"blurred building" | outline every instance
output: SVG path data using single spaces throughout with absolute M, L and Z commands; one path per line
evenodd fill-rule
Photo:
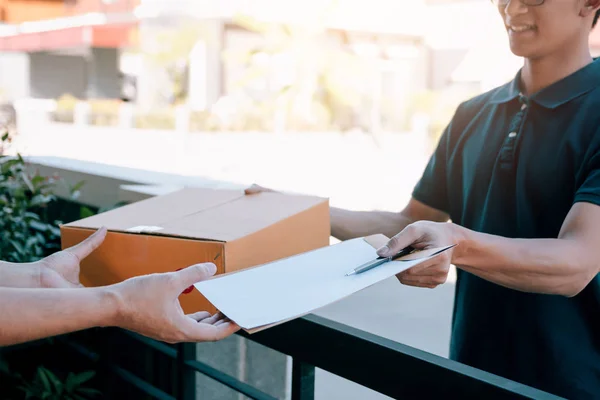
M 0 28 L 0 88 L 4 97 L 10 100 L 22 98 L 55 98 L 65 93 L 81 98 L 96 97 L 120 97 L 119 49 L 127 45 L 131 30 L 137 22 L 132 13 L 139 0 L 0 0 L 0 17 L 2 21 Z
M 414 109 L 414 95 L 423 92 L 442 92 L 458 88 L 460 93 L 480 92 L 505 82 L 513 77 L 522 62 L 510 53 L 504 29 L 495 9 L 487 0 L 339 0 L 331 3 L 315 0 L 292 1 L 244 0 L 0 0 L 0 96 L 8 100 L 24 98 L 57 98 L 66 93 L 81 99 L 131 97 L 142 107 L 173 104 L 181 95 L 192 109 L 207 110 L 233 96 L 232 104 L 240 101 L 236 96 L 246 67 L 243 54 L 250 55 L 269 72 L 261 79 L 255 79 L 247 90 L 255 96 L 287 86 L 318 61 L 312 58 L 330 57 L 326 44 L 368 62 L 371 68 L 369 74 L 359 79 L 339 75 L 338 81 L 368 100 L 356 107 L 360 112 L 359 119 L 396 126 Z M 240 24 L 239 15 L 259 23 L 304 25 L 307 31 L 324 29 L 328 38 L 313 56 L 298 60 L 297 50 L 307 46 L 301 41 L 281 54 L 269 54 L 267 50 L 269 34 Z M 592 35 L 592 51 L 600 55 L 600 27 Z M 153 62 L 148 55 L 158 55 L 162 63 Z

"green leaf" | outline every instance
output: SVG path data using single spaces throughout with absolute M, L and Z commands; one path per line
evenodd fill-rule
M 40 216 L 38 214 L 31 212 L 25 212 L 24 215 L 27 218 L 32 219 L 38 221 L 40 220 Z
M 96 374 L 96 372 L 94 371 L 87 371 L 82 373 L 75 376 L 72 381 L 74 386 L 79 386 L 93 378 Z
M 31 180 L 32 184 L 35 186 L 37 186 L 45 182 L 46 178 L 43 176 L 39 175 L 35 175 Z
M 86 181 L 80 181 L 71 187 L 71 193 L 73 193 L 77 191 L 80 191 L 82 187 L 86 184 Z
M 90 209 L 88 207 L 82 206 L 80 209 L 80 219 L 86 218 L 95 215 L 95 213 Z
M 32 183 L 29 178 L 25 172 L 21 172 L 21 177 L 23 181 L 27 186 L 28 188 L 32 193 L 35 192 L 35 189 Z
M 46 368 L 40 367 L 39 367 L 37 371 L 37 375 L 39 378 L 45 390 L 49 392 L 53 389 L 51 385 L 50 380 L 46 374 L 45 369 Z
M 25 252 L 21 244 L 13 240 L 9 240 L 9 242 L 17 252 L 20 255 L 25 255 Z
M 60 232 L 60 228 L 57 227 L 52 225 L 47 225 L 49 230 L 55 238 L 56 237 L 60 237 L 61 233 Z
M 37 231 L 40 232 L 44 232 L 48 231 L 49 227 L 49 225 L 39 221 L 29 221 L 29 224 L 32 229 Z
M 7 141 L 9 137 L 9 133 L 7 132 L 5 132 L 2 136 L 1 140 L 3 141 L 1 142 Z

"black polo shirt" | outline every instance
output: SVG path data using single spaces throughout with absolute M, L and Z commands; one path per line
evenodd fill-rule
M 600 62 L 596 61 L 571 75 L 529 97 L 520 94 L 520 74 L 512 82 L 461 104 L 446 130 L 413 193 L 414 198 L 432 207 L 447 212 L 454 223 L 476 231 L 512 238 L 556 238 L 567 214 L 575 202 L 587 202 L 600 205 Z M 576 297 L 525 293 L 500 286 L 463 271 L 458 271 L 454 309 L 450 357 L 455 360 L 570 399 L 600 397 L 600 283 L 595 280 Z

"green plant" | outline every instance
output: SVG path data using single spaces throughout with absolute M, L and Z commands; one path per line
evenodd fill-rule
M 0 359 L 0 374 L 4 375 L 8 380 L 13 388 L 13 396 L 21 396 L 26 400 L 86 400 L 94 398 L 101 394 L 98 390 L 85 386 L 95 375 L 95 371 L 88 371 L 76 374 L 72 373 L 68 374 L 65 379 L 61 379 L 54 373 L 43 366 L 38 366 L 32 379 L 26 379 L 20 374 L 11 371 L 7 363 Z
M 47 215 L 47 209 L 50 203 L 55 200 L 54 191 L 56 184 L 56 178 L 48 178 L 29 171 L 26 163 L 19 153 L 13 157 L 4 156 L 0 157 L 0 259 L 5 261 L 18 262 L 30 262 L 41 258 L 58 249 L 60 233 L 58 226 L 58 221 L 49 221 Z M 2 139 L 3 145 L 8 139 L 8 134 L 3 134 Z

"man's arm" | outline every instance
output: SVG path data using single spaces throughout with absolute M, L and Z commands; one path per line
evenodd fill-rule
M 578 203 L 573 206 L 564 222 L 558 238 L 550 239 L 514 239 L 476 232 L 451 223 L 418 222 L 410 225 L 390 240 L 387 247 L 379 250 L 379 255 L 384 256 L 391 254 L 409 245 L 419 248 L 430 248 L 454 244 L 458 246 L 400 274 L 400 282 L 413 286 L 434 287 L 445 281 L 450 264 L 494 283 L 519 291 L 561 295 L 571 298 L 583 290 L 600 270 L 600 207 L 589 203 Z
M 564 295 L 570 297 L 579 293 L 600 271 L 600 207 L 589 203 L 578 203 L 573 206 L 565 220 L 557 239 L 509 239 L 497 236 L 479 233 L 458 227 L 458 245 L 454 262 L 459 268 L 501 285 L 524 291 Z
M 412 197 L 407 206 L 400 212 L 370 211 L 352 211 L 332 207 L 330 211 L 330 215 L 332 235 L 340 240 L 346 240 L 358 237 L 362 237 L 381 233 L 389 237 L 391 237 L 411 223 L 421 220 L 440 222 L 446 222 L 450 218 L 447 214 L 434 208 L 428 206 Z

